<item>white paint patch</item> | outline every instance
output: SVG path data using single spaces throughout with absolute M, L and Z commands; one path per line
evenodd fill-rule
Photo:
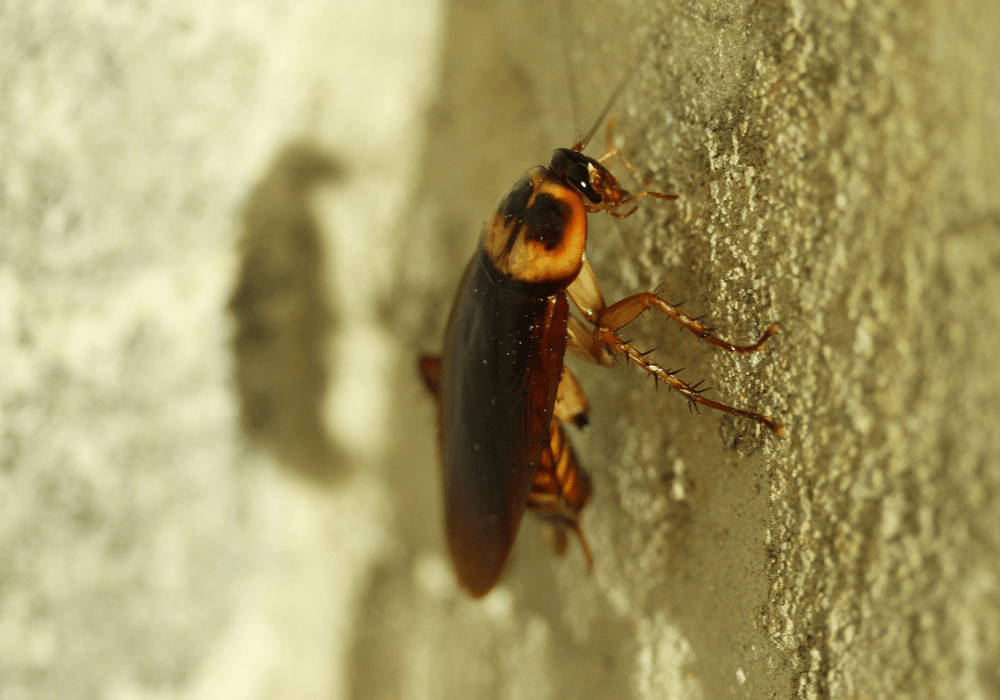
M 440 600 L 452 597 L 458 592 L 455 575 L 449 563 L 436 551 L 428 551 L 420 554 L 416 559 L 413 569 L 413 575 L 419 589 L 433 599 Z
M 657 613 L 652 617 L 639 621 L 636 638 L 640 646 L 633 678 L 636 697 L 642 700 L 698 700 L 703 697 L 702 689 L 695 676 L 688 672 L 686 668 L 694 659 L 690 645 L 676 626 L 668 622 L 665 614 Z

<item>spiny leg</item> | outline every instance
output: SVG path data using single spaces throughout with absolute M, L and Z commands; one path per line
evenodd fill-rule
M 604 365 L 612 364 L 614 351 L 634 362 L 659 380 L 663 381 L 693 403 L 760 422 L 779 435 L 783 435 L 784 427 L 768 416 L 728 406 L 703 397 L 697 387 L 686 384 L 672 373 L 658 366 L 645 355 L 619 337 L 615 332 L 632 321 L 650 306 L 654 306 L 700 337 L 730 351 L 746 353 L 760 350 L 768 338 L 778 331 L 777 324 L 771 325 L 754 345 L 737 346 L 710 335 L 709 329 L 674 305 L 670 305 L 653 293 L 638 294 L 607 307 L 588 261 L 585 258 L 580 273 L 567 289 L 569 297 L 590 323 L 596 327 L 592 331 L 572 315 L 569 319 L 567 348 L 585 359 Z
M 711 329 L 680 309 L 679 305 L 671 304 L 653 292 L 646 292 L 627 297 L 608 307 L 605 301 L 588 260 L 584 258 L 582 267 L 576 278 L 567 288 L 567 294 L 588 321 L 596 327 L 594 333 L 596 339 L 597 327 L 617 331 L 627 325 L 649 308 L 654 307 L 705 341 L 731 352 L 750 353 L 761 350 L 768 339 L 779 331 L 777 323 L 769 326 L 755 344 L 742 346 L 733 344 L 711 335 Z M 583 341 L 582 334 L 570 318 L 570 335 L 579 334 L 578 340 L 595 359 L 602 364 L 609 364 L 599 358 L 600 354 L 593 351 L 592 344 Z
M 678 195 L 668 194 L 652 191 L 645 190 L 632 194 L 630 194 L 614 205 L 617 208 L 642 198 L 648 196 L 664 200 L 671 200 L 678 199 Z M 634 213 L 638 210 L 638 206 L 633 206 L 632 208 L 623 213 L 611 208 L 606 209 L 607 213 L 616 218 L 622 219 L 626 218 Z
M 753 353 L 762 349 L 767 340 L 778 332 L 779 328 L 777 324 L 770 325 L 755 343 L 748 345 L 735 345 L 711 335 L 711 329 L 676 306 L 671 304 L 652 292 L 644 292 L 624 299 L 602 310 L 598 315 L 596 326 L 612 331 L 616 331 L 627 325 L 649 308 L 655 308 L 695 334 L 700 339 L 731 352 L 740 353 Z
M 598 343 L 594 332 L 575 317 L 571 315 L 568 320 L 567 333 L 567 350 L 584 359 L 605 366 L 609 366 L 615 364 L 615 357 Z
M 648 356 L 620 338 L 614 331 L 604 328 L 598 328 L 595 332 L 599 343 L 620 354 L 675 390 L 690 402 L 737 416 L 744 417 L 762 424 L 779 436 L 784 435 L 784 426 L 768 416 L 755 412 L 737 408 L 705 398 L 699 389 L 684 382 L 651 360 Z

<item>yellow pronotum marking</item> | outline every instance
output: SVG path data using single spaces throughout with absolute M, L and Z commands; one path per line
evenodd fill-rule
M 586 243 L 587 231 L 586 209 L 578 193 L 552 177 L 546 168 L 539 166 L 529 171 L 533 192 L 527 204 L 528 210 L 533 206 L 539 194 L 545 194 L 565 204 L 568 215 L 561 242 L 550 251 L 539 241 L 528 239 L 522 230 L 515 229 L 516 219 L 505 226 L 502 216 L 497 211 L 491 218 L 484 231 L 483 244 L 487 253 L 500 270 L 514 279 L 528 283 L 569 282 L 576 277 L 581 267 Z M 504 255 L 510 236 L 518 236 L 508 255 Z

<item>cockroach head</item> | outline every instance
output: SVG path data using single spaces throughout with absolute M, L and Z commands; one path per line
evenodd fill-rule
M 554 152 L 548 169 L 556 179 L 577 192 L 594 206 L 601 206 L 611 193 L 611 201 L 617 200 L 616 196 L 621 190 L 616 179 L 600 162 L 583 154 L 577 150 L 561 148 Z

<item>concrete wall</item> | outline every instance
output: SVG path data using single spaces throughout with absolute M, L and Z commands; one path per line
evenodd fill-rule
M 382 459 L 388 384 L 378 360 L 389 352 L 385 332 L 375 328 L 374 289 L 357 258 L 385 269 L 392 223 L 399 217 L 419 154 L 424 111 L 436 83 L 440 9 L 434 2 L 209 2 L 108 3 L 89 1 L 7 3 L 0 13 L 0 609 L 0 696 L 6 700 L 46 698 L 347 698 L 346 667 L 358 596 L 373 560 L 393 547 L 387 496 L 375 467 Z M 359 342 L 369 363 L 344 371 L 338 355 L 356 356 Z
M 957 3 L 569 3 L 560 21 L 559 3 L 397 3 L 18 4 L 0 17 L 0 698 L 794 698 L 1000 697 L 1000 461 L 998 448 L 1000 312 L 1000 6 L 986 0 Z M 638 320 L 628 337 L 691 380 L 707 378 L 717 399 L 780 416 L 789 431 L 781 440 L 744 421 L 705 412 L 699 416 L 632 368 L 573 365 L 592 401 L 592 427 L 572 437 L 596 487 L 583 521 L 597 561 L 590 576 L 577 547 L 554 559 L 537 522 L 526 520 L 504 579 L 489 597 L 473 603 L 456 588 L 442 541 L 433 410 L 412 366 L 416 353 L 436 350 L 457 279 L 489 209 L 522 171 L 574 140 L 562 44 L 568 42 L 585 129 L 631 64 L 638 66 L 616 107 L 622 145 L 645 179 L 682 199 L 649 204 L 623 223 L 593 216 L 589 255 L 609 300 L 654 287 L 711 318 L 720 335 L 740 343 L 777 320 L 783 331 L 760 356 L 729 357 L 654 316 Z
M 588 252 L 609 299 L 660 286 L 693 313 L 709 313 L 720 335 L 744 343 L 776 320 L 783 331 L 758 357 L 728 357 L 659 317 L 642 318 L 627 334 L 666 365 L 713 385 L 715 398 L 777 415 L 789 425 L 783 440 L 729 415 L 690 415 L 682 400 L 654 387 L 634 368 L 575 367 L 593 403 L 592 426 L 574 442 L 594 477 L 596 495 L 583 520 L 597 559 L 592 577 L 575 547 L 564 561 L 553 559 L 533 522 L 525 526 L 503 585 L 483 603 L 470 603 L 451 587 L 436 531 L 419 540 L 425 554 L 377 575 L 368 609 L 377 630 L 362 647 L 356 673 L 397 679 L 360 697 L 791 698 L 1000 697 L 1000 463 L 998 459 L 1000 308 L 1000 107 L 1000 7 L 995 3 L 568 3 L 569 36 L 585 129 L 630 65 L 639 66 L 616 108 L 623 145 L 645 179 L 682 199 L 646 205 L 623 223 L 596 216 Z M 413 346 L 434 349 L 455 282 L 484 214 L 522 170 L 573 141 L 556 5 L 457 3 L 451 4 L 442 99 L 433 116 L 422 202 L 434 217 L 425 237 L 444 236 L 445 244 L 414 243 L 408 283 L 432 294 L 426 315 L 404 314 Z M 411 445 L 432 417 L 425 399 L 394 473 L 415 462 Z M 404 394 L 399 413 L 421 399 L 414 379 Z M 411 534 L 425 515 L 399 507 Z

